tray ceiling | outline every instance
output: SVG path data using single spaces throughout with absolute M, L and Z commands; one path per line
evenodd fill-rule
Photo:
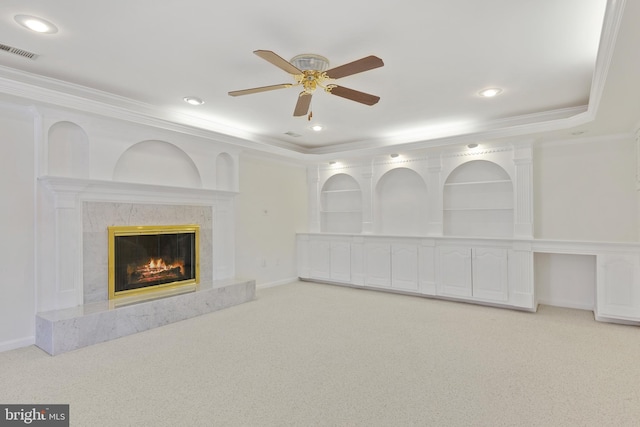
M 598 0 L 486 0 L 456 0 L 379 2 L 326 0 L 314 6 L 286 0 L 267 2 L 218 2 L 186 0 L 179 3 L 114 0 L 109 2 L 29 1 L 7 0 L 0 5 L 0 43 L 36 55 L 34 59 L 0 50 L 0 89 L 10 94 L 10 81 L 67 94 L 246 142 L 266 149 L 272 147 L 297 153 L 325 154 L 360 149 L 442 141 L 463 136 L 474 138 L 570 128 L 592 121 L 604 87 L 625 2 Z M 328 57 L 331 68 L 373 54 L 383 59 L 385 66 L 338 80 L 340 85 L 379 96 L 379 104 L 368 106 L 316 91 L 311 106 L 313 118 L 291 116 L 300 88 L 289 88 L 234 98 L 226 94 L 232 90 L 294 82 L 290 75 L 252 53 L 256 49 L 272 50 L 287 60 L 306 52 Z M 23 28 L 13 19 L 17 14 L 37 15 L 58 25 L 56 34 L 38 34 Z M 477 92 L 488 87 L 502 88 L 501 95 L 482 99 Z M 195 107 L 182 101 L 185 96 L 197 96 L 206 103 Z M 318 133 L 310 128 L 316 123 L 325 127 Z

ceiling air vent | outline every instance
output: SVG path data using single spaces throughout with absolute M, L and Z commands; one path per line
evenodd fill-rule
M 292 131 L 287 131 L 289 132 L 285 132 L 285 136 L 286 135 L 293 137 L 300 137 L 301 135 L 296 133 Z
M 1 51 L 5 51 L 13 54 L 21 56 L 26 58 L 35 60 L 38 56 L 37 54 L 28 51 L 3 44 L 0 43 L 0 49 Z

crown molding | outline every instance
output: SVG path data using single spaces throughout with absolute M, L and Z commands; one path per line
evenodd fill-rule
M 41 176 L 36 179 L 60 200 L 66 200 L 74 205 L 79 201 L 100 201 L 117 202 L 122 201 L 144 203 L 181 204 L 199 206 L 209 206 L 220 200 L 231 201 L 238 193 L 238 192 L 199 188 L 180 187 L 113 181 L 95 180 L 75 178 L 50 176 Z M 83 195 L 79 199 L 78 195 Z
M 595 118 L 605 86 L 608 73 L 613 57 L 617 38 L 623 17 L 623 13 L 625 8 L 626 0 L 609 0 L 607 4 L 596 62 L 590 92 L 588 110 L 590 121 Z
M 452 127 L 398 136 L 356 141 L 327 147 L 309 148 L 240 130 L 224 124 L 174 111 L 168 112 L 152 105 L 94 89 L 6 67 L 0 65 L 0 93 L 72 110 L 76 110 L 209 139 L 247 149 L 302 161 L 318 161 L 338 157 L 344 158 L 382 154 L 400 150 L 414 150 L 468 143 L 473 141 L 513 137 L 572 128 L 594 120 L 605 85 L 623 15 L 626 0 L 608 0 L 588 103 L 580 106 L 511 117 L 472 125 Z
M 9 95 L 43 104 L 107 117 L 213 140 L 249 149 L 253 149 L 290 157 L 295 157 L 303 154 L 297 145 L 257 136 L 231 127 L 200 118 L 173 111 L 169 113 L 152 105 L 102 91 L 13 69 L 5 66 L 0 66 L 0 92 Z
M 599 143 L 625 141 L 630 141 L 634 140 L 634 134 L 630 132 L 624 133 L 601 135 L 584 137 L 586 136 L 558 139 L 553 139 L 535 142 L 535 147 L 541 147 L 539 148 L 578 145 L 593 143 Z

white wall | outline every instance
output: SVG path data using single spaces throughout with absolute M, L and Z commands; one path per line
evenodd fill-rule
M 3 276 L 0 285 L 0 351 L 29 344 L 33 339 L 35 324 L 35 271 L 34 267 L 35 245 L 34 231 L 35 223 L 34 197 L 35 179 L 34 125 L 32 115 L 29 110 L 0 105 L 0 143 L 2 147 L 2 158 L 0 170 L 0 196 L 1 200 L 0 219 L 0 270 Z
M 578 143 L 561 142 L 557 143 L 546 143 L 536 146 L 534 152 L 534 188 L 535 238 L 546 239 L 599 241 L 638 241 L 638 216 L 636 182 L 636 155 L 633 137 L 596 139 Z
M 633 138 L 629 136 L 569 141 L 545 142 L 534 149 L 534 193 L 535 237 L 539 239 L 596 241 L 638 241 L 638 218 L 636 180 L 636 154 Z M 595 257 L 591 256 L 543 253 L 535 255 L 535 286 L 538 302 L 542 304 L 585 309 L 592 309 L 595 304 Z
M 255 279 L 258 285 L 267 285 L 280 283 L 297 277 L 295 254 L 296 232 L 308 232 L 307 197 L 307 175 L 304 167 L 258 157 L 242 153 L 240 160 L 240 193 L 236 200 L 236 276 Z

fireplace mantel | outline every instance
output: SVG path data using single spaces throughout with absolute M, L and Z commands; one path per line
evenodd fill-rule
M 209 208 L 211 227 L 208 238 L 212 245 L 208 273 L 202 274 L 210 280 L 223 280 L 233 278 L 235 274 L 234 257 L 234 199 L 236 192 L 197 188 L 192 188 L 48 176 L 38 177 L 38 196 L 41 207 L 38 219 L 38 247 L 36 257 L 38 275 L 37 300 L 37 312 L 76 307 L 85 303 L 85 288 L 83 283 L 87 267 L 83 265 L 83 257 L 93 249 L 85 244 L 86 231 L 83 226 L 83 209 L 93 203 L 125 204 L 155 212 L 162 218 L 162 212 L 174 205 L 174 210 L 183 207 L 198 207 Z
M 38 181 L 56 197 L 56 201 L 65 205 L 79 197 L 84 200 L 130 202 L 164 204 L 199 205 L 209 206 L 213 200 L 230 200 L 239 193 L 236 192 L 197 188 L 175 187 L 158 185 L 95 180 L 49 176 L 38 177 Z

